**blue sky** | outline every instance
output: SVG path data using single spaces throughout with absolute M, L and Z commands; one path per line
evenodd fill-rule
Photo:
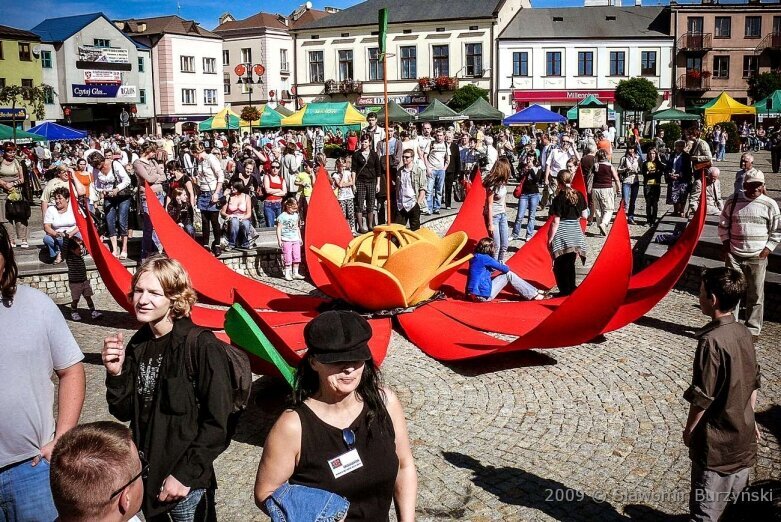
M 204 28 L 212 29 L 216 26 L 219 16 L 227 10 L 236 18 L 244 18 L 260 11 L 288 14 L 306 0 L 281 0 L 266 2 L 243 0 L 236 0 L 228 2 L 201 0 L 36 0 L 30 3 L 16 0 L 0 0 L 0 8 L 3 12 L 2 24 L 23 29 L 30 29 L 47 18 L 67 16 L 102 11 L 110 18 L 137 18 L 175 14 L 179 5 L 179 13 L 183 18 L 197 20 Z M 582 0 L 537 0 L 532 2 L 535 7 L 576 6 L 584 5 Z M 344 8 L 359 3 L 358 0 L 312 0 L 315 8 L 321 9 L 325 6 Z M 651 0 L 655 4 L 661 0 Z

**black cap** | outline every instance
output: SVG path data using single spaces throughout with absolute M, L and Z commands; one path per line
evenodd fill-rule
M 355 361 L 365 361 L 372 357 L 368 344 L 372 334 L 372 330 L 367 320 L 355 312 L 338 310 L 324 312 L 308 323 L 304 330 L 304 336 L 308 351 L 317 361 L 326 364 Z

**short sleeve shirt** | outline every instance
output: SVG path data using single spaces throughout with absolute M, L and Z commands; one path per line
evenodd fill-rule
M 68 327 L 60 310 L 48 296 L 41 292 L 24 285 L 19 285 L 14 299 L 10 306 L 5 301 L 0 307 L 0 322 L 3 326 L 3 331 L 13 335 L 0 335 L 0 434 L 0 468 L 39 455 L 42 447 L 53 439 L 55 428 L 55 420 L 53 415 L 54 399 L 54 385 L 51 378 L 53 371 L 69 368 L 83 359 L 83 354 Z
M 298 213 L 291 214 L 287 212 L 282 212 L 277 218 L 277 224 L 281 226 L 281 231 L 280 233 L 282 241 L 301 241 L 301 238 L 299 224 L 300 219 Z

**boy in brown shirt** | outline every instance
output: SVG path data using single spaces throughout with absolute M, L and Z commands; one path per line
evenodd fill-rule
M 746 283 L 742 273 L 726 266 L 703 271 L 699 297 L 701 311 L 713 320 L 696 334 L 699 341 L 694 360 L 692 383 L 684 394 L 684 399 L 691 404 L 683 438 L 692 461 L 690 503 L 691 520 L 704 521 L 717 521 L 729 504 L 735 501 L 748 482 L 749 470 L 755 464 L 759 434 L 754 415 L 757 392 L 760 386 L 760 374 L 750 331 L 742 324 L 737 322 L 732 312 L 745 292 Z

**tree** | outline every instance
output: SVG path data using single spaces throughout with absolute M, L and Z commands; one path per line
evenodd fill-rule
M 774 72 L 762 72 L 764 73 L 752 75 L 747 81 L 748 85 L 748 93 L 749 95 L 755 103 L 769 96 L 777 90 L 781 89 L 781 74 Z
M 652 110 L 656 107 L 659 94 L 657 88 L 647 78 L 636 77 L 628 80 L 621 80 L 615 90 L 615 97 L 616 101 L 623 109 L 631 111 L 647 112 Z
M 7 85 L 0 90 L 0 104 L 6 105 L 10 105 L 13 113 L 12 117 L 13 137 L 13 141 L 16 142 L 16 119 L 15 110 L 17 106 L 28 106 L 36 119 L 43 119 L 45 114 L 45 108 L 44 106 L 47 95 L 56 96 L 56 94 L 51 86 L 45 84 L 41 84 L 37 86 L 28 87 L 17 85 Z
M 253 122 L 259 119 L 261 115 L 259 110 L 253 106 L 244 106 L 239 117 L 243 120 L 249 122 Z
M 458 113 L 473 104 L 478 98 L 483 98 L 488 102 L 488 90 L 484 89 L 472 84 L 468 84 L 455 90 L 453 96 L 447 105 Z

